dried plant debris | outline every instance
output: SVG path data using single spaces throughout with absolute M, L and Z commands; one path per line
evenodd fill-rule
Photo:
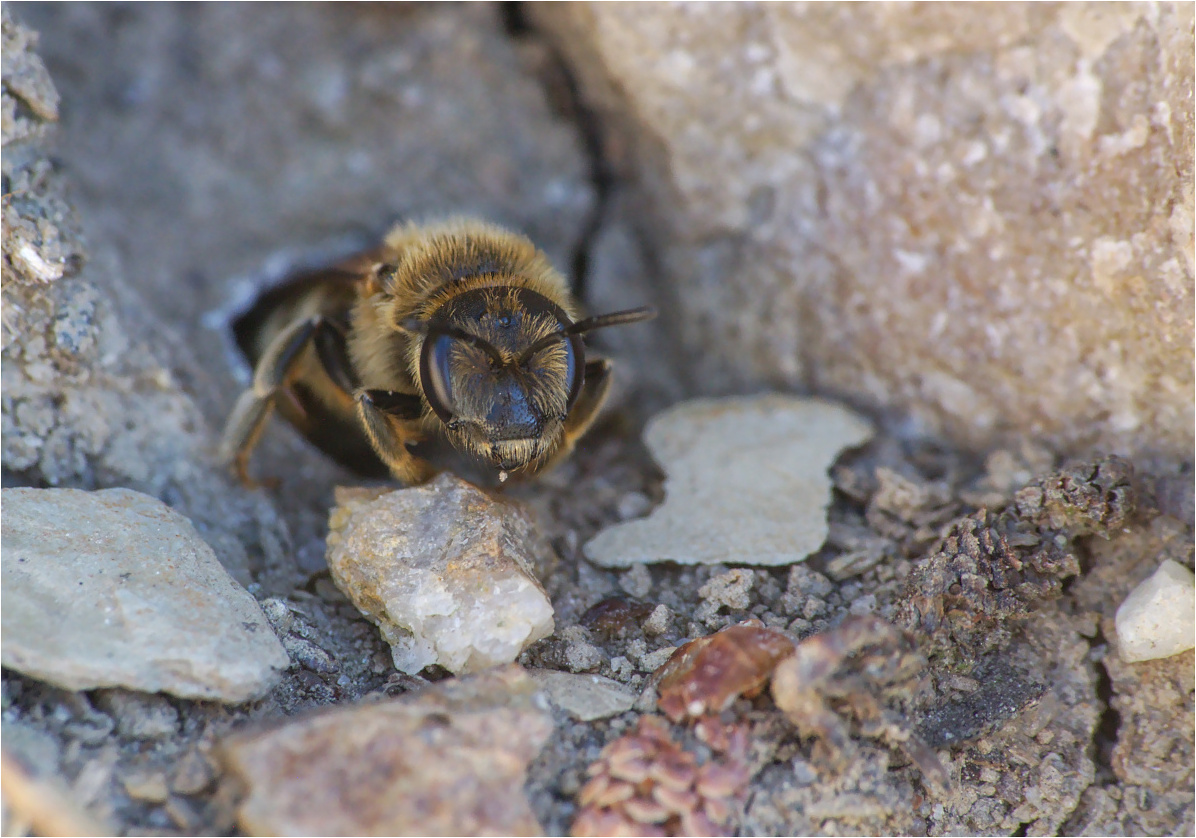
M 1106 536 L 1125 526 L 1135 512 L 1136 500 L 1130 464 L 1118 457 L 1109 457 L 1084 465 L 1073 465 L 1015 493 L 1015 502 L 995 513 L 984 509 L 950 523 L 934 552 L 920 562 L 910 574 L 902 600 L 898 604 L 897 623 L 906 629 L 929 636 L 928 655 L 942 655 L 950 664 L 966 670 L 980 658 L 1006 644 L 1017 621 L 1024 619 L 1040 603 L 1060 596 L 1063 580 L 1081 572 L 1073 541 L 1076 536 L 1091 534 Z
M 876 487 L 866 507 L 866 521 L 876 533 L 901 543 L 908 553 L 934 540 L 941 525 L 959 513 L 960 505 L 952 500 L 949 486 L 943 482 L 931 482 L 920 477 L 903 474 L 893 469 L 882 466 L 875 469 Z
M 803 735 L 816 737 L 820 746 L 820 758 L 842 770 L 856 758 L 854 735 L 883 740 L 888 744 L 900 748 L 921 771 L 930 786 L 941 792 L 948 786 L 948 775 L 933 751 L 891 705 L 906 702 L 917 693 L 919 675 L 926 661 L 914 648 L 910 638 L 894 626 L 874 616 L 850 618 L 834 629 L 801 641 L 792 655 L 779 663 L 773 675 L 772 694 L 778 706 Z
M 642 716 L 636 730 L 608 744 L 587 771 L 589 779 L 577 796 L 581 809 L 570 830 L 573 836 L 688 836 L 729 834 L 732 823 L 751 775 L 746 761 L 747 738 L 745 729 L 708 723 L 707 745 L 716 754 L 703 764 L 674 740 L 665 721 L 655 716 Z
M 1137 496 L 1133 483 L 1133 467 L 1126 459 L 1110 456 L 1095 461 L 1073 464 L 1042 480 L 1017 492 L 1014 500 L 1019 514 L 1046 529 L 1065 530 L 1073 537 L 1095 533 L 1107 539 L 1110 534 L 1123 528 L 1133 517 L 1137 504 Z
M 759 621 L 749 620 L 687 643 L 675 651 L 658 673 L 659 708 L 673 721 L 720 713 L 739 695 L 752 697 L 763 689 L 779 661 L 793 653 L 794 644 L 784 633 L 766 628 Z
M 936 552 L 914 568 L 907 581 L 905 595 L 898 609 L 898 624 L 911 631 L 926 635 L 930 640 L 928 651 L 967 665 L 1009 641 L 1008 620 L 1026 617 L 1037 603 L 1060 596 L 1063 578 L 1079 573 L 1079 564 L 1065 535 L 1044 540 L 1030 525 L 1014 516 L 990 513 L 983 510 L 952 523 Z

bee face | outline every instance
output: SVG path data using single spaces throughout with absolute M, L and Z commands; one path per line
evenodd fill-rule
M 237 323 L 238 341 L 255 370 L 253 387 L 241 394 L 226 426 L 220 452 L 248 485 L 248 457 L 269 416 L 276 409 L 319 447 L 345 464 L 372 475 L 381 467 L 406 484 L 429 480 L 439 469 L 420 447 L 441 434 L 455 448 L 495 467 L 500 481 L 510 472 L 536 473 L 566 456 L 595 420 L 609 387 L 611 366 L 604 358 L 587 358 L 581 336 L 597 329 L 649 319 L 654 311 L 640 308 L 575 320 L 577 306 L 565 281 L 529 239 L 471 218 L 395 226 L 378 248 L 309 274 L 301 274 L 263 295 Z
M 565 418 L 583 383 L 584 349 L 579 337 L 561 334 L 571 323 L 564 311 L 543 296 L 527 289 L 500 286 L 476 289 L 452 298 L 429 320 L 420 354 L 420 383 L 429 406 L 444 425 L 446 435 L 455 446 L 483 458 L 502 471 L 517 471 L 534 464 L 554 450 L 562 437 Z

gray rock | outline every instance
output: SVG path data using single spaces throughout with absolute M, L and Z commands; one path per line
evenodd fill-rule
M 6 6 L 4 19 L 3 172 L 7 182 L 0 247 L 4 252 L 3 317 L 0 326 L 4 399 L 0 400 L 3 464 L 23 484 L 92 488 L 119 485 L 152 494 L 188 515 L 234 578 L 246 585 L 251 581 L 250 553 L 265 559 L 254 569 L 281 577 L 286 529 L 266 499 L 234 486 L 210 461 L 211 438 L 196 405 L 171 369 L 160 361 L 172 342 L 162 340 L 158 324 L 139 299 L 122 309 L 118 301 L 129 294 L 127 275 L 111 260 L 94 269 L 83 245 L 77 218 L 67 201 L 59 167 L 52 165 L 40 143 L 47 132 L 57 98 L 38 57 L 28 51 L 37 37 L 8 18 Z
M 689 401 L 654 417 L 645 431 L 645 442 L 667 475 L 665 503 L 646 518 L 609 527 L 584 546 L 587 558 L 600 565 L 615 567 L 647 562 L 714 563 L 781 565 L 800 561 L 821 547 L 827 536 L 826 514 L 832 486 L 826 471 L 842 449 L 863 444 L 872 434 L 870 423 L 843 407 L 824 401 L 775 395 L 733 399 Z
M 391 648 L 395 667 L 411 675 L 434 663 L 458 675 L 513 661 L 526 646 L 553 633 L 553 608 L 534 570 L 551 560 L 551 549 L 544 544 L 531 519 L 517 505 L 495 501 L 476 488 L 448 473 L 423 486 L 390 492 L 337 489 L 338 507 L 333 510 L 329 521 L 328 562 L 334 581 L 360 611 L 377 624 Z
M 608 658 L 601 649 L 592 643 L 589 631 L 583 626 L 575 625 L 568 627 L 561 632 L 561 639 L 565 642 L 564 656 L 565 664 L 572 673 L 580 673 L 595 669 L 602 665 Z
M 238 703 L 266 694 L 289 661 L 255 600 L 226 573 L 187 520 L 155 499 L 126 489 L 92 491 L 3 489 L 3 664 L 26 675 L 71 690 L 115 687 Z
M 599 675 L 566 673 L 552 670 L 533 670 L 529 673 L 553 705 L 565 711 L 581 721 L 591 721 L 619 714 L 631 709 L 637 697 L 635 693 L 617 682 Z

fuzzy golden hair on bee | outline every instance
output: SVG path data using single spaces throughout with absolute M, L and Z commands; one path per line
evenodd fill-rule
M 274 408 L 318 446 L 347 465 L 374 472 L 381 465 L 402 482 L 419 483 L 437 470 L 414 449 L 436 437 L 494 470 L 501 481 L 509 473 L 536 473 L 567 455 L 596 418 L 609 386 L 611 365 L 605 359 L 587 356 L 582 335 L 596 329 L 649 319 L 655 313 L 646 307 L 581 320 L 565 279 L 529 239 L 491 224 L 463 218 L 394 228 L 378 249 L 318 273 L 301 276 L 267 293 L 233 326 L 255 370 L 254 386 L 239 399 L 225 431 L 221 453 L 247 482 L 247 458 Z

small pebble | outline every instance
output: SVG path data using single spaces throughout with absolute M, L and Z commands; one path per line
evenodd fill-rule
M 132 799 L 154 803 L 160 803 L 166 800 L 169 794 L 165 779 L 159 774 L 151 774 L 147 775 L 135 774 L 123 778 L 123 784 L 126 792 Z
M 751 603 L 750 593 L 755 580 L 754 573 L 739 567 L 713 577 L 698 590 L 699 596 L 721 606 L 737 610 L 745 610 Z
M 628 678 L 634 673 L 635 668 L 631 661 L 625 656 L 616 656 L 611 658 L 609 665 L 611 672 L 618 677 L 623 678 Z
M 598 675 L 586 674 L 572 674 L 549 670 L 537 670 L 529 673 L 537 684 L 545 693 L 551 703 L 584 723 L 626 712 L 635 702 L 636 694 L 616 681 Z M 624 663 L 631 664 L 623 657 Z
M 458 675 L 514 661 L 526 647 L 554 632 L 553 607 L 535 574 L 548 568 L 555 558 L 528 515 L 516 504 L 498 501 L 448 473 L 425 485 L 386 493 L 337 489 L 337 506 L 329 516 L 328 563 L 334 581 L 363 614 L 376 623 L 392 649 L 393 662 L 399 670 L 413 674 L 434 663 Z
M 186 752 L 176 765 L 170 785 L 173 792 L 177 794 L 188 795 L 195 795 L 205 790 L 211 784 L 215 777 L 215 769 L 206 757 L 196 749 L 192 748 Z
M 100 708 L 116 719 L 117 730 L 123 735 L 137 740 L 158 740 L 176 735 L 178 725 L 178 711 L 161 695 L 131 692 L 123 690 L 101 691 L 95 698 Z
M 632 566 L 628 571 L 620 575 L 619 580 L 620 587 L 631 596 L 641 599 L 646 598 L 652 590 L 652 579 L 646 565 L 638 564 Z
M 677 647 L 673 646 L 666 646 L 644 655 L 640 658 L 640 667 L 642 671 L 649 672 L 653 672 L 660 668 L 671 656 L 675 652 Z
M 592 670 L 601 666 L 606 660 L 605 654 L 589 640 L 589 633 L 582 626 L 570 626 L 561 633 L 562 638 L 567 643 L 564 654 L 566 666 L 574 673 Z
M 658 604 L 649 616 L 644 622 L 642 626 L 644 633 L 648 635 L 659 635 L 667 632 L 670 626 L 672 618 L 672 613 L 666 604 Z
M 877 605 L 877 597 L 873 594 L 868 594 L 854 600 L 849 607 L 850 614 L 857 616 L 862 616 L 873 613 L 876 609 Z
M 1136 662 L 1172 656 L 1193 648 L 1196 643 L 1196 585 L 1192 571 L 1169 558 L 1163 562 L 1155 573 L 1136 587 L 1117 610 L 1115 620 L 1119 652 L 1125 661 Z

